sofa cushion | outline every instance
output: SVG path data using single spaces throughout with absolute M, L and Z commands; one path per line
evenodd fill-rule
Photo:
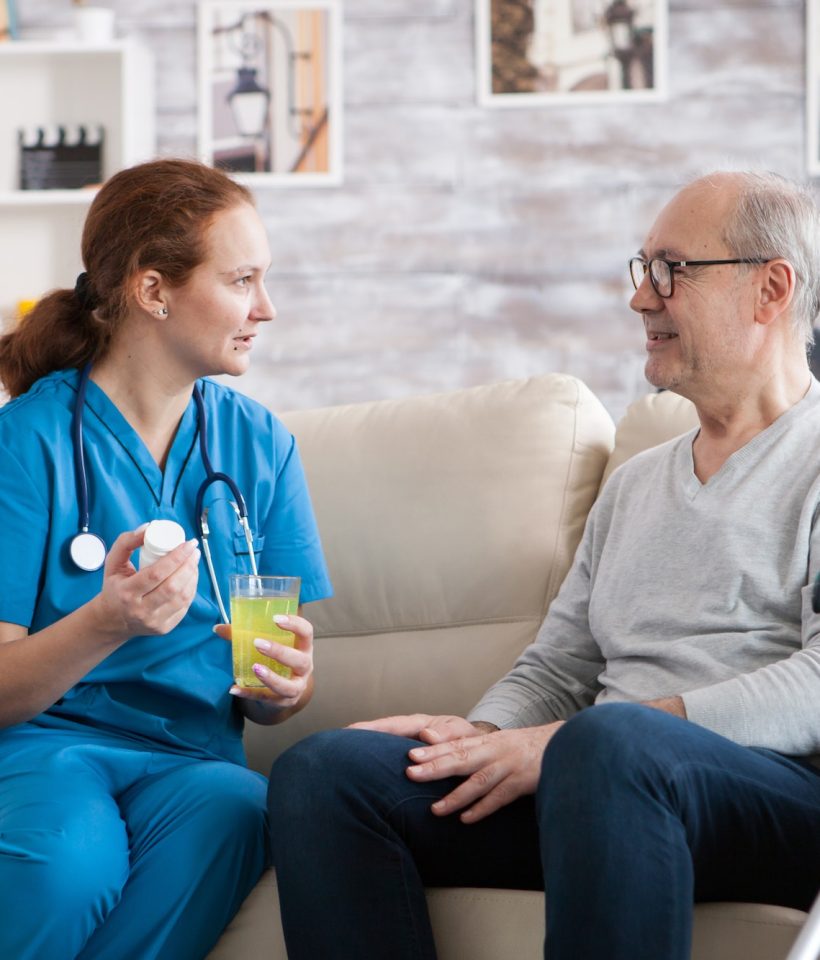
M 533 636 L 570 563 L 612 443 L 612 424 L 600 405 L 577 380 L 557 375 L 442 395 L 292 414 L 284 418 L 300 442 L 337 595 L 307 610 L 317 627 L 317 694 L 307 709 L 277 729 L 247 725 L 246 743 L 252 765 L 266 773 L 277 750 L 310 731 L 388 712 L 464 712 Z M 427 891 L 440 960 L 488 960 L 541 958 L 544 932 L 543 893 L 528 891 L 452 888 Z M 806 914 L 780 907 L 742 904 L 706 904 L 695 907 L 692 960 L 781 960 Z M 273 873 L 266 872 L 208 958 L 224 960 L 258 954 L 277 960 L 286 957 Z M 621 425 L 607 473 L 640 450 L 684 432 L 696 423 L 690 403 L 670 393 L 649 395 L 631 406 Z
M 612 471 L 637 453 L 655 446 L 691 430 L 699 424 L 694 405 L 689 400 L 670 391 L 664 391 L 647 395 L 632 403 L 617 426 L 614 447 L 606 467 L 602 483 L 606 482 Z
M 571 562 L 613 442 L 614 424 L 598 400 L 577 378 L 554 374 L 433 395 L 293 413 L 282 418 L 298 438 L 336 596 L 306 609 L 316 629 L 317 690 L 311 705 L 274 732 L 248 727 L 246 743 L 251 764 L 267 773 L 272 753 L 310 732 L 388 713 L 410 711 L 464 713 L 532 639 Z
M 317 634 L 338 636 L 485 622 L 503 617 L 542 616 L 569 566 L 613 442 L 614 425 L 601 404 L 580 381 L 564 375 L 549 375 L 446 393 L 288 414 L 281 418 L 296 436 L 305 465 L 336 595 L 311 610 Z M 519 572 L 521 560 L 548 574 L 523 578 Z M 504 562 L 515 551 L 516 563 Z
M 535 891 L 459 888 L 433 888 L 426 892 L 439 960 L 507 960 L 539 960 L 543 957 L 544 919 L 543 893 Z M 806 918 L 806 913 L 784 907 L 737 903 L 698 904 L 694 911 L 692 960 L 783 960 Z M 272 960 L 287 960 L 273 872 L 269 870 L 247 899 L 207 960 L 236 960 L 253 956 L 263 956 Z M 602 958 L 607 953 L 602 945 Z

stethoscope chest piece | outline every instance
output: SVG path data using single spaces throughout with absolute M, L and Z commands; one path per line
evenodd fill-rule
M 106 555 L 106 548 L 102 539 L 95 534 L 86 531 L 76 534 L 72 539 L 69 547 L 71 559 L 77 567 L 86 572 L 95 572 L 103 567 Z
M 88 487 L 85 464 L 82 425 L 83 409 L 91 368 L 90 362 L 82 370 L 78 383 L 78 393 L 72 419 L 72 437 L 74 457 L 74 468 L 79 516 L 79 531 L 70 541 L 69 550 L 72 561 L 82 571 L 93 572 L 103 568 L 106 554 L 105 542 L 97 535 L 89 532 L 89 506 Z
M 69 544 L 70 557 L 78 568 L 87 572 L 95 572 L 103 567 L 106 555 L 106 545 L 99 536 L 89 531 L 89 498 L 83 439 L 83 411 L 91 367 L 90 362 L 82 370 L 78 381 L 77 396 L 72 421 L 72 436 L 74 455 L 74 469 L 78 503 L 79 529 Z M 215 471 L 210 461 L 206 437 L 206 414 L 203 396 L 198 384 L 193 386 L 193 397 L 197 408 L 199 441 L 202 460 L 206 475 L 196 495 L 195 510 L 199 535 L 215 596 L 224 622 L 230 622 L 223 602 L 208 543 L 209 530 L 207 520 L 208 508 L 204 506 L 205 494 L 213 483 L 220 482 L 226 484 L 235 498 L 235 502 L 231 502 L 243 531 L 248 550 L 252 575 L 257 575 L 253 538 L 248 519 L 246 503 L 237 485 L 227 474 Z

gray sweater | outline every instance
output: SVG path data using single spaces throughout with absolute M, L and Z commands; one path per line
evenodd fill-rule
M 692 450 L 697 430 L 636 456 L 613 473 L 591 512 L 573 564 L 535 639 L 504 678 L 490 688 L 469 716 L 505 728 L 537 725 L 564 718 L 596 702 L 645 700 L 681 694 L 690 720 L 744 745 L 767 747 L 791 755 L 820 754 L 820 617 L 811 611 L 812 585 L 820 564 L 820 384 L 814 379 L 805 397 L 733 455 L 705 485 L 695 477 Z

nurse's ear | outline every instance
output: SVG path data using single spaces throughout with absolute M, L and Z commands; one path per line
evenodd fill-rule
M 154 270 L 144 270 L 136 277 L 133 287 L 136 304 L 143 311 L 159 319 L 164 319 L 168 314 L 167 308 L 163 294 L 164 283 L 161 274 Z

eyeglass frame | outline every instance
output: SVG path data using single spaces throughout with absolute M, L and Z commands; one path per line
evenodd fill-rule
M 675 261 L 662 257 L 653 257 L 648 260 L 636 255 L 628 260 L 630 277 L 636 291 L 641 285 L 636 282 L 631 265 L 636 262 L 643 265 L 643 274 L 641 283 L 648 273 L 653 290 L 658 296 L 664 299 L 672 297 L 674 293 L 674 282 L 675 270 L 682 267 L 730 264 L 751 264 L 758 265 L 769 262 L 772 258 L 740 258 L 701 260 L 681 260 Z M 670 293 L 662 294 L 657 287 L 651 269 L 652 261 L 659 261 L 665 263 L 669 269 L 670 279 Z

